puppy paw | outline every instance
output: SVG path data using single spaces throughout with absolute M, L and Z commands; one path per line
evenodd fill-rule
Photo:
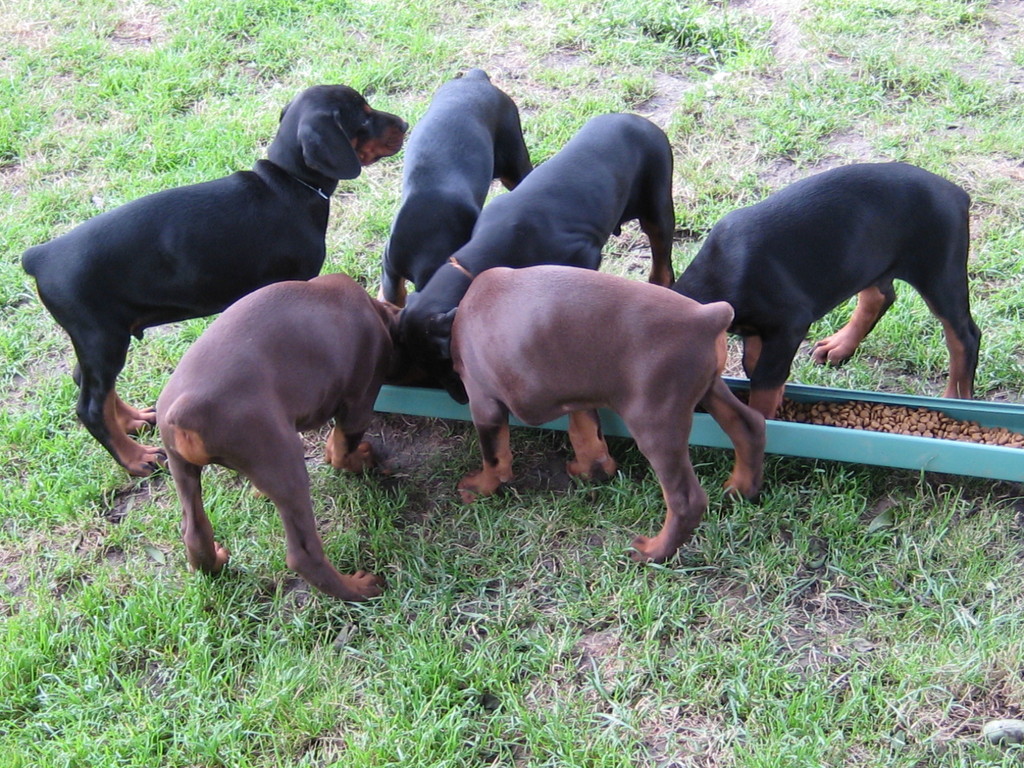
M 344 449 L 345 443 L 344 437 L 332 432 L 325 446 L 324 462 L 330 464 L 334 469 L 347 471 L 355 473 L 360 473 L 374 466 L 375 460 L 371 445 L 367 442 L 361 442 L 354 451 L 348 452 Z
M 478 496 L 486 496 L 493 495 L 501 485 L 502 480 L 493 473 L 484 471 L 466 475 L 457 486 L 462 502 L 466 504 L 473 503 Z
M 851 358 L 857 347 L 857 343 L 852 345 L 837 334 L 815 343 L 810 351 L 810 355 L 816 364 L 838 367 Z
M 369 442 L 362 442 L 357 446 L 356 450 L 347 454 L 342 464 L 342 468 L 353 473 L 361 473 L 367 469 L 372 468 L 375 464 L 375 458 L 373 454 L 372 447 Z
M 656 548 L 652 546 L 652 539 L 642 535 L 638 535 L 632 540 L 630 556 L 633 561 L 642 563 L 651 562 L 660 562 L 664 560 L 664 556 L 659 559 L 660 552 Z
M 155 407 L 146 407 L 138 410 L 118 399 L 116 403 L 115 419 L 120 429 L 128 435 L 136 435 L 141 431 L 155 426 L 157 418 Z
M 212 559 L 208 559 L 197 553 L 188 552 L 188 558 L 191 569 L 209 575 L 215 575 L 221 572 L 230 559 L 230 552 L 226 547 L 217 542 L 213 543 L 214 550 Z
M 137 445 L 138 450 L 132 452 L 131 456 L 121 461 L 128 474 L 134 477 L 147 477 L 166 465 L 166 453 L 161 449 L 156 447 Z
M 214 542 L 215 554 L 215 562 L 211 573 L 219 573 L 228 562 L 230 558 L 230 551 L 224 546 L 217 542 Z
M 663 563 L 678 551 L 678 546 L 667 546 L 657 537 L 651 538 L 639 535 L 632 540 L 630 557 L 636 562 L 647 563 L 645 562 Z
M 760 495 L 760 485 L 749 478 L 736 477 L 734 473 L 723 485 L 723 489 L 726 496 L 733 499 L 738 499 L 742 498 L 756 503 Z
M 373 574 L 360 570 L 354 574 L 341 577 L 343 593 L 336 596 L 348 601 L 361 601 L 382 595 L 384 584 L 382 579 Z
M 591 479 L 605 480 L 614 476 L 617 471 L 617 464 L 614 459 L 606 455 L 592 460 L 581 460 L 577 458 L 567 463 L 566 470 L 570 476 Z

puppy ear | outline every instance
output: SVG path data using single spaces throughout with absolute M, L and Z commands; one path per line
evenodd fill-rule
M 445 360 L 451 360 L 451 337 L 452 325 L 457 311 L 457 307 L 445 313 L 438 313 L 431 316 L 427 322 L 428 336 L 432 344 L 436 345 L 439 356 Z
M 433 335 L 444 336 L 450 336 L 453 323 L 457 309 L 457 307 L 445 313 L 437 313 L 429 317 L 427 324 L 428 332 Z
M 279 114 L 279 123 L 283 121 L 286 113 L 291 106 L 294 101 L 294 99 L 286 104 L 281 110 Z
M 341 126 L 335 111 L 314 110 L 311 114 L 305 115 L 300 119 L 297 135 L 301 147 L 304 162 L 311 168 L 333 179 L 353 179 L 360 175 L 361 165 L 348 135 Z

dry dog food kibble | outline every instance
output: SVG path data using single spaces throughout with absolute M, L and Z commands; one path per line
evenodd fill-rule
M 815 403 L 802 403 L 785 399 L 776 417 L 783 421 L 833 426 L 891 433 L 971 442 L 1007 447 L 1024 448 L 1024 435 L 1002 428 L 983 427 L 975 422 L 957 420 L 942 413 L 924 408 L 915 408 L 857 401 L 842 403 L 821 402 Z

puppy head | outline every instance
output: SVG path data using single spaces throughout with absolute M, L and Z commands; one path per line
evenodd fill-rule
M 345 85 L 321 85 L 306 89 L 281 111 L 278 133 L 268 152 L 269 159 L 300 178 L 304 167 L 332 180 L 351 179 L 358 176 L 362 167 L 400 151 L 408 125 L 405 121 L 392 114 L 372 109 L 361 94 Z

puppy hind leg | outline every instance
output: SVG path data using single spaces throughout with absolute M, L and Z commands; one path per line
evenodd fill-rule
M 168 450 L 168 464 L 182 509 L 181 533 L 190 566 L 195 570 L 210 574 L 215 574 L 220 572 L 229 559 L 229 551 L 215 540 L 212 525 L 203 506 L 201 483 L 202 466 L 189 462 L 172 450 Z
M 785 382 L 788 379 L 793 359 L 807 330 L 807 325 L 796 328 L 788 328 L 784 334 L 778 332 L 761 336 L 756 365 L 749 374 L 750 383 L 749 406 L 768 419 L 774 418 L 783 398 Z
M 340 574 L 327 559 L 316 525 L 310 494 L 308 474 L 305 467 L 303 445 L 297 433 L 266 436 L 257 453 L 246 462 L 245 472 L 255 487 L 274 503 L 284 526 L 287 545 L 286 564 L 318 590 L 343 600 L 360 601 L 381 594 L 382 582 L 375 576 L 363 571 L 350 575 Z
M 762 343 L 761 337 L 757 335 L 747 335 L 742 337 L 742 365 L 745 375 L 750 378 L 757 365 L 761 353 Z
M 891 280 L 868 287 L 858 293 L 856 307 L 849 321 L 836 333 L 815 343 L 810 353 L 816 364 L 838 366 L 847 361 L 854 353 L 859 345 L 895 301 L 896 296 Z
M 749 406 L 754 410 L 762 415 L 766 419 L 773 419 L 782 403 L 784 391 L 784 385 L 772 388 L 751 388 L 749 395 Z
M 135 409 L 129 409 L 117 395 L 114 388 L 117 377 L 124 365 L 128 347 L 128 337 L 109 331 L 97 331 L 89 334 L 76 334 L 72 339 L 79 362 L 77 371 L 79 388 L 77 412 L 79 418 L 90 433 L 131 475 L 141 477 L 150 476 L 167 458 L 161 448 L 141 445 L 129 438 L 126 428 L 132 426 L 131 414 Z
M 696 476 L 690 459 L 688 441 L 692 420 L 692 412 L 683 416 L 661 421 L 646 420 L 639 424 L 626 422 L 640 450 L 649 461 L 660 483 L 666 507 L 666 514 L 662 528 L 655 537 L 637 536 L 632 543 L 633 559 L 642 562 L 664 562 L 689 540 L 706 512 L 708 500 Z
M 599 414 L 596 410 L 570 412 L 568 434 L 575 454 L 573 460 L 567 464 L 567 471 L 570 475 L 586 477 L 599 476 L 612 477 L 617 469 L 617 464 L 610 454 L 601 429 Z
M 406 281 L 402 276 L 385 264 L 382 270 L 382 275 L 381 288 L 378 294 L 378 300 L 390 303 L 400 308 L 404 307 L 407 299 L 407 290 Z
M 944 397 L 971 399 L 974 395 L 974 379 L 979 356 L 981 332 L 971 316 L 966 273 L 958 267 L 956 275 L 949 275 L 947 271 L 929 275 L 927 281 L 915 281 L 911 283 L 918 291 L 931 311 L 941 322 L 950 359 L 949 376 Z
M 673 237 L 675 224 L 674 211 L 670 190 L 667 198 L 658 202 L 656 215 L 649 217 L 640 217 L 639 222 L 642 231 L 647 235 L 650 245 L 652 261 L 648 282 L 670 288 L 674 281 L 672 262 Z
M 741 403 L 719 376 L 700 403 L 720 426 L 733 444 L 735 453 L 735 465 L 725 486 L 727 493 L 739 495 L 752 500 L 758 496 L 763 478 L 764 453 L 766 438 L 765 418 L 758 411 Z
M 979 354 L 981 332 L 969 315 L 958 324 L 942 318 L 943 329 L 950 360 L 949 378 L 943 397 L 969 399 L 974 398 L 974 380 Z

